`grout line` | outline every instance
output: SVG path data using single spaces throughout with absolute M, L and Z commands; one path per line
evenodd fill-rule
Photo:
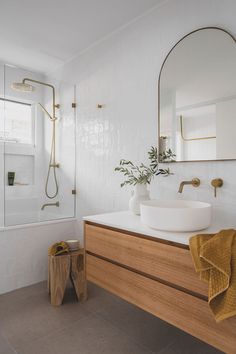
M 18 353 L 14 347 L 12 345 L 8 339 L 8 338 L 5 337 L 4 333 L 1 334 L 4 339 L 7 343 L 11 350 L 16 354 L 18 354 Z

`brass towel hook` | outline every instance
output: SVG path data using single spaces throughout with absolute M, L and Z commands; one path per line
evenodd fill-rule
M 220 178 L 215 178 L 217 179 L 213 179 L 211 182 L 212 187 L 213 185 L 214 191 L 214 195 L 216 198 L 217 192 L 217 188 L 221 188 L 223 185 L 223 180 Z

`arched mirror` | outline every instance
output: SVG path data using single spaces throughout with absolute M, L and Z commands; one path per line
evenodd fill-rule
M 223 29 L 212 27 L 207 27 L 192 32 L 180 40 L 172 49 L 167 56 L 162 66 L 159 78 L 158 121 L 160 161 L 167 162 L 171 160 L 182 161 L 227 160 L 236 158 L 236 42 L 234 37 Z

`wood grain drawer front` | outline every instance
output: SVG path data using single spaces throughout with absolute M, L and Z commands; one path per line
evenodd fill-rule
M 158 282 L 109 262 L 103 260 L 91 255 L 87 254 L 87 279 L 124 299 L 164 320 L 227 353 L 236 353 L 236 319 L 229 319 L 217 325 L 209 309 L 207 302 Z
M 195 271 L 189 250 L 182 248 L 135 236 L 93 225 L 85 224 L 86 246 L 86 250 L 94 254 L 98 255 L 139 271 L 173 284 L 188 290 L 202 295 L 207 296 L 207 288 L 206 284 L 199 280 L 198 276 Z

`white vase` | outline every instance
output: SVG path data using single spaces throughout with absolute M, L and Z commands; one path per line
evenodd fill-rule
M 132 196 L 129 201 L 129 208 L 134 214 L 139 215 L 140 215 L 140 203 L 147 200 L 150 200 L 149 192 L 147 189 L 147 185 L 145 184 L 136 184 L 132 193 Z

